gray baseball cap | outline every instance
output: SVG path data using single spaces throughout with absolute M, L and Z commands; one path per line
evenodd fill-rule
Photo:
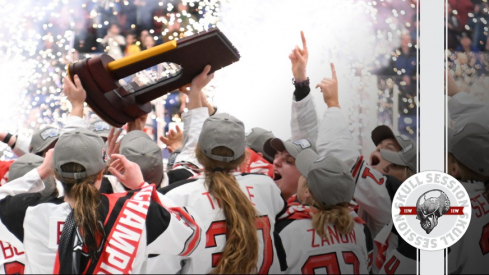
M 100 136 L 104 138 L 108 138 L 111 126 L 107 123 L 105 121 L 98 119 L 100 120 L 93 121 L 90 125 L 89 129 L 96 133 Z
M 417 147 L 416 142 L 405 136 L 401 135 L 400 137 L 407 138 L 407 140 L 402 139 L 404 147 L 401 151 L 397 152 L 381 149 L 380 151 L 382 158 L 390 162 L 398 165 L 405 166 L 409 167 L 413 172 L 417 172 L 416 166 L 417 168 L 417 155 L 416 151 Z
M 207 118 L 204 123 L 199 137 L 198 144 L 204 155 L 212 159 L 225 162 L 230 162 L 237 159 L 242 156 L 245 152 L 246 145 L 244 125 L 240 120 L 226 113 L 219 113 Z M 226 156 L 221 156 L 212 154 L 213 149 L 221 146 L 226 147 L 233 151 L 233 156 L 228 157 Z
M 126 157 L 129 160 L 139 165 L 145 181 L 159 185 L 163 178 L 163 161 L 161 148 L 143 131 L 136 130 L 130 132 L 123 137 L 121 141 L 120 153 Z
M 33 169 L 34 169 L 40 166 L 43 162 L 44 158 L 40 156 L 30 153 L 28 153 L 20 157 L 12 163 L 9 169 L 9 173 L 8 176 L 9 182 L 14 180 L 23 176 Z
M 376 146 L 384 140 L 388 138 L 391 138 L 396 140 L 401 147 L 403 149 L 410 146 L 412 141 L 409 137 L 408 137 L 404 135 L 395 135 L 391 129 L 391 128 L 385 125 L 382 125 L 378 126 L 372 131 L 371 136 L 372 140 Z
M 448 149 L 455 157 L 459 161 L 467 167 L 478 174 L 485 176 L 489 176 L 489 130 L 485 127 L 476 123 L 469 123 L 459 129 L 454 129 L 454 131 L 449 131 L 448 144 Z
M 285 141 L 285 142 L 278 138 L 274 138 L 266 141 L 263 150 L 273 157 L 278 152 L 282 152 L 285 150 L 292 156 L 297 159 L 297 156 L 301 151 L 309 148 L 316 151 L 316 147 L 314 143 L 308 139 L 301 139 L 294 142 L 289 140 Z
M 37 131 L 33 134 L 29 148 L 29 153 L 38 154 L 38 155 L 43 153 L 42 152 L 52 144 L 57 141 L 60 135 L 60 131 L 58 128 L 52 127 L 47 127 Z
M 85 128 L 78 128 L 70 132 L 63 134 L 59 139 L 54 148 L 53 161 L 55 172 L 61 176 L 67 178 L 80 179 L 97 174 L 105 168 L 107 160 L 107 154 L 105 144 L 102 138 L 95 133 Z M 85 168 L 85 172 L 79 172 L 75 173 L 71 172 L 63 172 L 61 166 L 71 162 L 80 164 Z
M 265 152 L 264 148 L 264 144 L 270 139 L 275 138 L 275 137 L 271 131 L 268 131 L 262 128 L 256 127 L 251 129 L 251 131 L 247 133 L 246 138 L 247 146 L 257 152 L 258 152 L 262 153 L 264 158 L 271 163 L 272 163 L 274 159 L 274 155 L 270 155 Z
M 351 175 L 349 167 L 342 161 L 332 155 L 321 157 L 312 149 L 304 149 L 296 156 L 296 166 L 303 176 L 307 178 L 307 182 L 309 189 L 314 197 L 318 200 L 325 206 L 333 206 L 339 203 L 351 201 L 355 190 L 355 182 Z

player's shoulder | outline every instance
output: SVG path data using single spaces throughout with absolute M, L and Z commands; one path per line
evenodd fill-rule
M 190 179 L 182 180 L 171 184 L 162 188 L 157 189 L 157 191 L 165 195 L 172 193 L 184 192 L 189 189 L 195 188 L 195 186 L 196 186 L 203 183 L 205 179 L 201 178 L 192 178 Z
M 258 188 L 274 190 L 275 191 L 279 190 L 273 179 L 266 175 L 258 173 L 240 173 L 242 174 L 235 175 L 236 179 L 240 185 L 243 185 L 254 186 Z
M 43 198 L 40 198 L 37 202 L 33 203 L 28 207 L 27 211 L 34 214 L 35 215 L 40 214 L 44 215 L 48 215 L 51 213 L 56 213 L 56 211 L 63 211 L 64 208 L 70 208 L 68 203 L 64 201 L 63 197 L 59 198 L 53 197 L 47 197 Z M 61 210 L 56 210 L 59 209 Z
M 276 222 L 275 228 L 276 232 L 282 235 L 282 234 L 286 234 L 289 232 L 291 232 L 295 234 L 294 232 L 299 232 L 301 228 L 311 227 L 312 225 L 312 220 L 310 219 L 281 219 Z
M 241 173 L 236 175 L 238 179 L 238 177 L 239 177 L 243 179 L 249 179 L 258 180 L 258 182 L 263 183 L 269 183 L 270 181 L 273 182 L 273 180 L 267 175 L 259 173 Z

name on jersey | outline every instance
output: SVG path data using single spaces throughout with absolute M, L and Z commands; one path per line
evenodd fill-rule
M 478 194 L 477 196 L 470 198 L 473 211 L 473 215 L 474 213 L 477 218 L 484 216 L 489 213 L 489 202 L 487 197 L 481 194 Z
M 115 227 L 107 239 L 107 245 L 105 249 L 106 255 L 103 256 L 100 266 L 100 272 L 108 274 L 123 273 L 128 273 L 131 271 L 135 253 L 145 225 L 145 221 L 150 202 L 149 199 L 152 194 L 152 187 L 148 186 L 135 194 L 132 198 L 127 201 L 123 211 L 119 217 Z
M 212 196 L 211 195 L 209 192 L 205 192 L 201 194 L 206 197 L 207 197 L 208 200 L 212 209 L 221 208 L 221 206 L 220 201 Z M 253 206 L 254 205 L 255 205 L 253 198 L 256 196 L 253 194 L 254 190 L 253 192 L 254 187 L 252 186 L 247 186 L 245 187 L 246 191 L 246 195 L 247 194 L 249 199 Z
M 18 251 L 17 247 L 12 246 L 10 243 L 0 241 L 0 247 L 2 251 L 4 260 L 8 260 L 14 257 L 15 256 L 19 256 L 24 254 L 24 251 L 19 249 Z
M 327 226 L 328 238 L 324 238 L 319 236 L 314 228 L 308 229 L 307 232 L 312 235 L 311 243 L 311 247 L 313 248 L 327 246 L 331 245 L 348 243 L 352 243 L 356 244 L 357 242 L 356 237 L 355 230 L 348 234 L 340 234 L 336 229 L 336 227 Z

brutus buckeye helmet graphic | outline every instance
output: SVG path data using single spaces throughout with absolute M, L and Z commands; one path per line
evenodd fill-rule
M 419 197 L 416 204 L 417 217 L 420 221 L 421 226 L 426 232 L 428 235 L 438 223 L 438 218 L 447 213 L 450 207 L 450 201 L 447 195 L 441 190 L 435 189 L 426 192 Z

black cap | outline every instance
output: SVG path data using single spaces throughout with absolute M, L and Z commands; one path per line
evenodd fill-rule
M 381 126 L 377 126 L 372 132 L 371 136 L 372 140 L 376 146 L 384 140 L 388 138 L 391 138 L 396 139 L 396 138 L 391 128 L 385 125 L 379 125 Z

